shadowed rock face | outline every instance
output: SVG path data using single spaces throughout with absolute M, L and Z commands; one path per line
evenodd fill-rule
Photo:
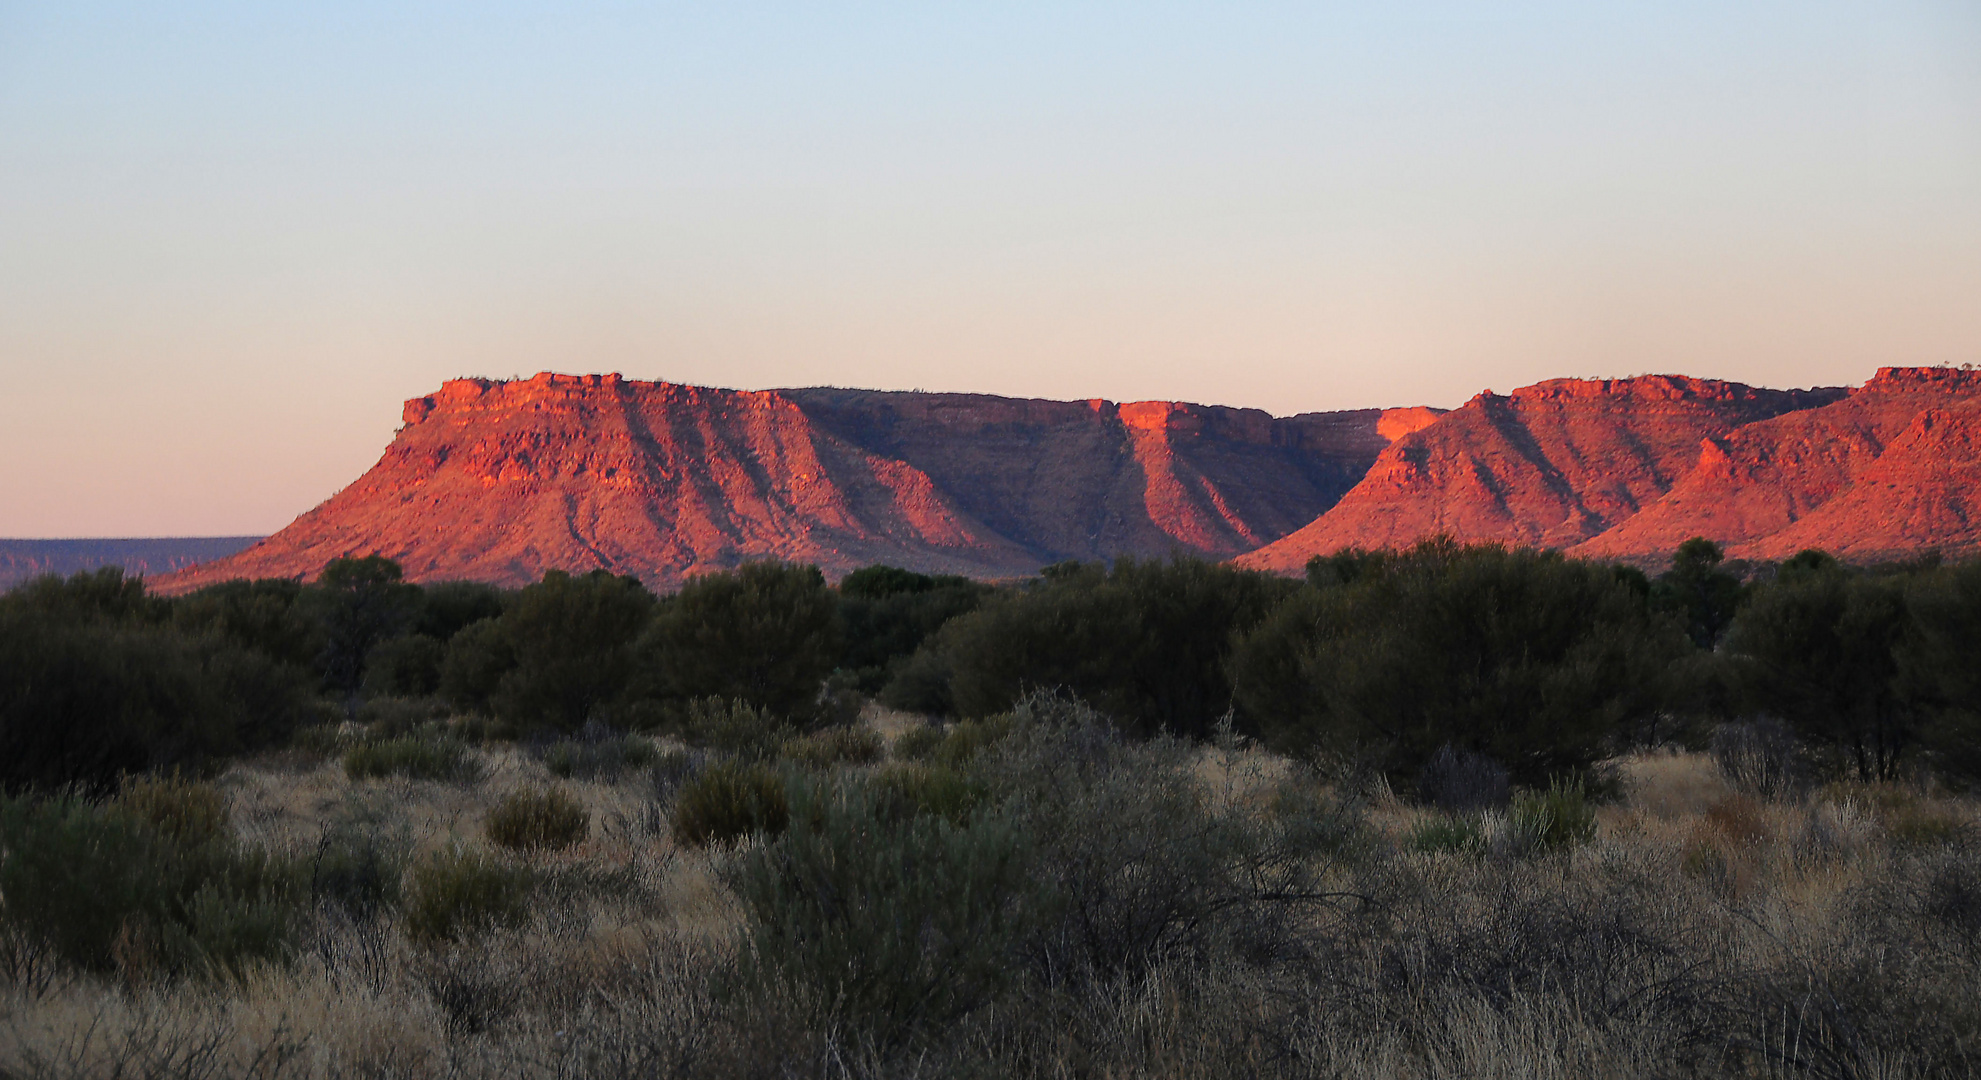
M 1182 551 L 1220 559 L 1250 550 L 1306 524 L 1354 485 L 1396 432 L 1433 416 L 1428 410 L 1366 410 L 1275 418 L 1263 412 L 1166 402 L 1059 402 L 979 396 L 815 389 L 749 392 L 545 373 L 527 381 L 457 380 L 406 404 L 404 426 L 377 466 L 283 530 L 241 553 L 156 581 L 167 592 L 237 577 L 312 577 L 333 557 L 379 553 L 398 560 L 412 580 L 475 579 L 516 586 L 537 579 L 545 569 L 607 569 L 669 588 L 691 574 L 766 556 L 816 563 L 833 576 L 876 562 L 984 577 L 1024 574 L 1057 560 Z

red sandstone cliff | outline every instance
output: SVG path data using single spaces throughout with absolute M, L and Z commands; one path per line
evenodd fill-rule
M 1027 573 L 1056 560 L 1181 551 L 1226 558 L 1277 538 L 1313 519 L 1359 479 L 1393 434 L 1429 420 L 1427 410 L 1366 410 L 1275 418 L 1259 411 L 1170 403 L 1055 402 L 991 397 L 818 389 L 746 392 L 588 376 L 541 375 L 526 381 L 456 380 L 405 405 L 405 424 L 377 466 L 283 530 L 239 554 L 157 580 L 160 590 L 175 592 L 234 577 L 311 577 L 338 555 L 379 553 L 398 560 L 413 580 L 465 578 L 515 585 L 536 580 L 544 569 L 610 569 L 668 588 L 693 573 L 766 556 L 816 563 L 833 575 L 876 562 L 989 577 Z
M 1568 548 L 1603 533 L 1667 494 L 1675 479 L 1695 465 L 1702 439 L 1723 438 L 1747 424 L 1834 399 L 1840 391 L 1780 391 L 1677 376 L 1650 376 L 1618 380 L 1553 380 L 1500 395 L 1484 392 L 1462 407 L 1405 436 L 1383 451 L 1362 481 L 1317 521 L 1236 560 L 1243 566 L 1297 572 L 1311 556 L 1348 547 L 1401 548 L 1431 536 L 1448 535 L 1462 541 Z
M 1862 557 L 1940 544 L 1952 549 L 1973 546 L 1960 525 L 1943 520 L 1953 507 L 1965 505 L 1965 494 L 1933 478 L 1935 463 L 1919 458 L 1919 448 L 1934 441 L 1954 460 L 1959 458 L 1958 433 L 1974 421 L 1957 407 L 1981 395 L 1981 373 L 1951 369 L 1885 368 L 1863 386 L 1822 407 L 1793 412 L 1741 428 L 1725 438 L 1704 440 L 1692 469 L 1663 498 L 1629 520 L 1571 550 L 1573 554 L 1601 558 L 1637 558 L 1668 553 L 1690 536 L 1706 536 L 1728 546 L 1732 554 L 1776 559 L 1811 546 Z M 1929 410 L 1955 407 L 1958 414 L 1900 446 L 1896 444 Z M 1861 482 L 1890 484 L 1908 494 L 1874 495 L 1853 490 Z M 1902 515 L 1890 508 L 1893 499 L 1910 500 L 1915 510 Z M 1870 480 L 1874 468 L 1882 479 Z

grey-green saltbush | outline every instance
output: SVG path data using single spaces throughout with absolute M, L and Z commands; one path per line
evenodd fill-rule
M 880 1044 L 897 1044 L 948 1023 L 992 999 L 1007 979 L 1026 910 L 1024 837 L 1010 817 L 984 814 L 955 825 L 938 815 L 891 813 L 876 792 L 860 784 L 803 783 L 791 792 L 793 827 L 775 842 L 748 852 L 728 876 L 749 917 L 743 967 L 747 979 L 786 985 Z
M 242 845 L 213 826 L 206 812 L 179 813 L 203 801 L 195 798 L 164 799 L 154 790 L 131 807 L 98 807 L 74 796 L 0 798 L 0 923 L 13 933 L 44 944 L 69 962 L 93 971 L 119 970 L 133 976 L 151 973 L 214 975 L 238 971 L 251 962 L 286 957 L 304 898 L 301 877 L 295 865 Z M 173 811 L 160 819 L 148 811 Z
M 404 914 L 406 931 L 415 941 L 428 944 L 446 941 L 460 942 L 495 927 L 521 927 L 529 918 L 529 901 L 537 881 L 527 868 L 512 865 L 484 851 L 457 842 L 437 851 L 415 866 L 408 876 Z
M 414 779 L 468 781 L 479 776 L 479 767 L 470 754 L 467 744 L 436 727 L 428 727 L 414 734 L 396 738 L 363 742 L 349 749 L 344 755 L 343 764 L 347 776 L 354 780 L 398 775 Z

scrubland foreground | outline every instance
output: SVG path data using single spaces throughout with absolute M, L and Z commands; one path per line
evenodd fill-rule
M 1598 806 L 1568 786 L 1505 797 L 1504 774 L 1447 754 L 1411 803 L 1366 774 L 1326 773 L 1219 731 L 1207 742 L 1123 738 L 1077 700 L 1033 693 L 1006 715 L 940 727 L 873 707 L 856 724 L 801 738 L 746 738 L 759 714 L 729 715 L 728 756 L 597 730 L 558 742 L 472 744 L 467 724 L 431 725 L 386 752 L 347 734 L 232 762 L 211 781 L 134 780 L 106 799 L 7 800 L 6 937 L 0 945 L 0 1075 L 10 1077 L 1231 1076 L 1430 1077 L 1975 1076 L 1981 1056 L 1981 810 L 1975 802 L 1891 784 L 1778 782 L 1765 738 L 1719 741 L 1716 754 L 1640 751 L 1620 761 L 1616 796 Z

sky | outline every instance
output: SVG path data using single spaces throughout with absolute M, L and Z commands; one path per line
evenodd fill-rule
M 0 3 L 0 537 L 252 535 L 273 531 L 363 473 L 391 440 L 403 402 L 453 377 L 589 371 L 751 389 L 820 384 L 1125 401 L 1164 398 L 1293 412 L 1417 404 L 1448 406 L 1550 377 L 1676 372 L 1780 387 L 1861 383 L 1880 365 L 1981 362 L 1981 5 L 1972 0 L 1204 4 L 501 3 Z

